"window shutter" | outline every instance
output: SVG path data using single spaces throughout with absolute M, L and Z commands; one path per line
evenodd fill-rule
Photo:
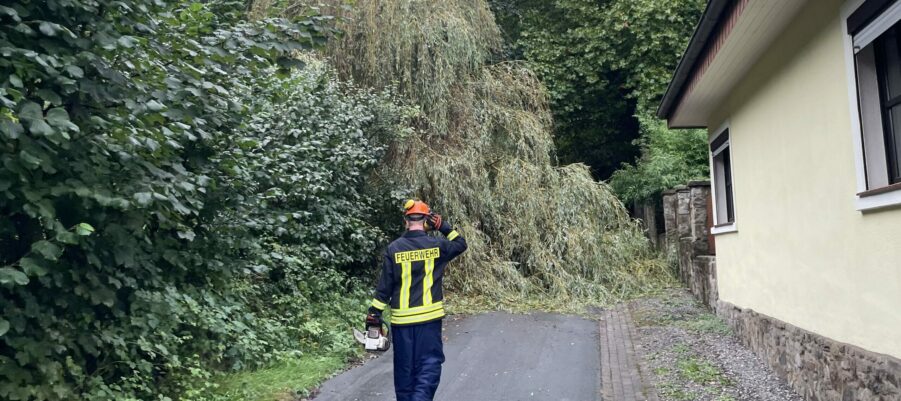
M 869 16 L 867 20 L 871 22 L 856 26 L 854 30 L 851 29 L 852 20 L 854 20 L 854 14 L 848 20 L 849 31 L 853 36 L 854 51 L 857 53 L 862 49 L 874 41 L 878 37 L 901 20 L 901 1 L 895 1 L 890 5 L 888 5 L 882 13 L 875 17 Z M 860 12 L 866 7 L 862 6 Z

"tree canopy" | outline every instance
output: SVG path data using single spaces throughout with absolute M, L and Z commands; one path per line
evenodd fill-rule
M 632 163 L 639 154 L 639 145 L 633 141 L 639 137 L 639 122 L 634 115 L 650 112 L 663 92 L 706 2 L 702 0 L 659 1 L 655 0 L 492 0 L 492 5 L 508 42 L 507 56 L 526 59 L 548 89 L 556 124 L 555 137 L 561 162 L 583 162 L 589 165 L 597 178 L 606 179 L 624 163 Z

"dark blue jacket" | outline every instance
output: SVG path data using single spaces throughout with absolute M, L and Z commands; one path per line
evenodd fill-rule
M 465 239 L 455 230 L 446 224 L 440 230 L 447 238 L 431 236 L 422 231 L 408 231 L 389 245 L 385 254 L 382 271 L 371 306 L 383 311 L 386 306 L 391 305 L 391 325 L 407 325 L 418 324 L 444 318 L 443 296 L 442 283 L 447 263 L 468 249 Z

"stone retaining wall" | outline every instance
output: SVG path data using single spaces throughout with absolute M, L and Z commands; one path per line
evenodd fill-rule
M 680 186 L 673 190 L 664 192 L 663 198 L 666 251 L 670 260 L 677 264 L 680 278 L 694 295 L 711 309 L 715 307 L 717 297 L 715 256 L 709 235 L 708 212 L 708 199 L 710 195 L 710 184 L 706 181 L 695 181 L 686 186 Z
M 709 235 L 708 212 L 709 182 L 693 182 L 688 185 L 665 192 L 663 198 L 665 233 L 665 246 L 669 259 L 678 266 L 678 274 L 693 295 L 727 321 L 737 337 L 808 401 L 901 401 L 901 360 L 890 356 L 874 353 L 852 345 L 841 343 L 762 314 L 735 306 L 718 298 L 715 248 Z
M 717 301 L 716 313 L 728 322 L 737 337 L 767 363 L 801 395 L 808 401 L 901 401 L 901 360 L 890 356 L 874 353 L 852 345 L 844 344 L 748 309 L 743 309 L 722 301 Z

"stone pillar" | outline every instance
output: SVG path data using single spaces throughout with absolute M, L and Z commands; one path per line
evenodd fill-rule
M 642 214 L 644 215 L 645 227 L 647 235 L 651 242 L 652 246 L 656 249 L 661 249 L 660 243 L 660 239 L 658 235 L 657 214 L 657 205 L 653 202 L 647 202 L 642 205 Z
M 676 187 L 677 199 L 677 208 L 676 221 L 678 237 L 681 238 L 691 237 L 691 215 L 690 210 L 691 206 L 690 195 L 690 189 L 685 186 Z
M 689 284 L 691 291 L 696 297 L 700 301 L 712 309 L 716 307 L 716 302 L 718 299 L 718 293 L 716 281 L 716 267 L 715 256 L 705 255 L 699 255 L 694 258 L 693 273 L 691 278 L 692 280 Z
M 677 205 L 676 192 L 673 190 L 663 191 L 663 207 L 664 225 L 666 233 L 675 232 L 676 226 L 676 203 Z
M 707 210 L 707 198 L 710 194 L 710 183 L 707 181 L 693 181 L 688 184 L 690 195 L 690 210 L 691 232 L 693 251 L 696 255 L 704 255 L 709 254 Z
M 663 193 L 664 223 L 666 231 L 666 245 L 668 260 L 677 265 L 677 273 L 681 280 L 700 301 L 713 308 L 718 300 L 718 291 L 716 287 L 715 256 L 711 255 L 709 228 L 708 200 L 710 195 L 710 183 L 706 181 L 694 181 L 685 186 L 681 186 Z
M 664 247 L 668 260 L 675 261 L 678 245 L 678 238 L 677 234 L 678 230 L 676 221 L 677 207 L 677 193 L 673 190 L 668 190 L 663 192 L 663 201 L 664 235 Z
M 677 252 L 679 264 L 679 275 L 682 282 L 687 284 L 691 282 L 692 251 L 691 216 L 691 206 L 690 189 L 686 186 L 680 186 L 676 188 L 677 205 L 676 212 L 677 239 L 678 243 Z
M 691 237 L 681 237 L 679 240 L 678 256 L 679 254 L 679 269 L 681 281 L 691 289 L 692 275 L 694 268 L 693 255 L 691 251 L 692 247 Z

